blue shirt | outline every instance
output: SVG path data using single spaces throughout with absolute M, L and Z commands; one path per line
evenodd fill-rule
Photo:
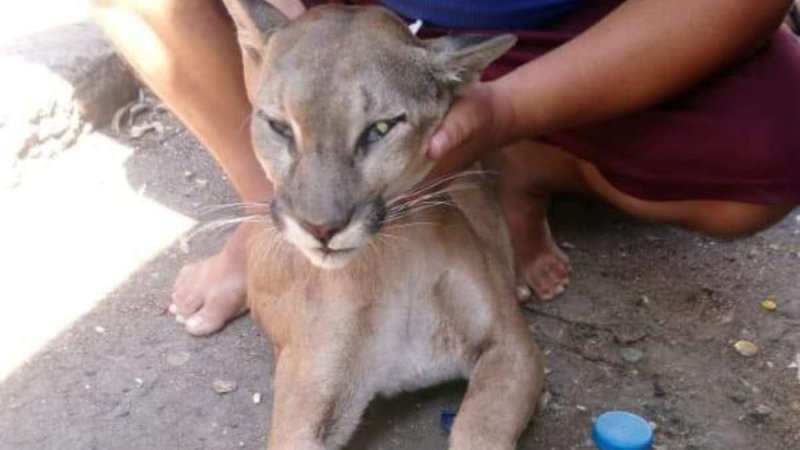
M 421 19 L 425 24 L 449 28 L 515 29 L 533 29 L 549 23 L 561 17 L 585 3 L 587 0 L 379 0 L 388 8 L 410 19 Z

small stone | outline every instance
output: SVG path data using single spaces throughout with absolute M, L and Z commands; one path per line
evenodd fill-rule
M 747 402 L 751 397 L 751 395 L 749 391 L 741 387 L 737 387 L 735 391 L 729 394 L 729 398 L 733 401 L 738 404 L 743 404 Z
M 531 299 L 532 295 L 532 292 L 530 288 L 527 284 L 521 284 L 516 285 L 516 290 L 517 300 L 521 302 L 525 302 Z
M 212 384 L 214 391 L 218 394 L 224 394 L 229 393 L 234 391 L 239 387 L 235 381 L 229 380 L 219 379 L 215 379 Z
M 759 349 L 757 345 L 752 342 L 745 340 L 739 340 L 734 343 L 734 347 L 737 352 L 741 355 L 745 357 L 753 357 L 758 353 Z
M 762 300 L 760 304 L 763 309 L 771 312 L 776 310 L 777 308 L 777 303 L 771 298 L 767 298 L 763 300 Z
M 763 404 L 759 404 L 753 412 L 749 413 L 749 415 L 754 421 L 758 423 L 762 423 L 769 417 L 772 412 L 771 408 Z
M 196 185 L 200 188 L 204 188 L 208 185 L 209 181 L 206 179 L 201 178 L 197 178 L 195 181 Z
M 655 397 L 660 397 L 658 398 L 664 397 L 668 394 L 667 393 L 660 381 L 659 379 L 655 379 L 653 382 L 653 393 Z
M 561 244 L 561 246 L 563 249 L 572 250 L 576 249 L 577 247 L 573 244 L 569 242 L 565 241 L 564 240 Z
M 636 343 L 647 337 L 648 333 L 643 329 L 630 325 L 622 325 L 613 329 L 612 332 L 616 341 L 623 346 L 628 346 Z
M 772 408 L 764 404 L 760 404 L 756 406 L 756 411 L 758 414 L 765 415 L 770 415 L 772 412 Z
M 134 381 L 138 384 L 136 385 L 142 386 L 144 382 L 141 378 L 135 378 Z
M 787 366 L 788 369 L 793 369 L 797 370 L 797 381 L 800 382 L 800 353 L 796 353 L 794 361 Z
M 194 179 L 196 175 L 195 172 L 186 170 L 188 171 L 184 171 L 183 175 L 186 180 L 190 181 Z
M 252 402 L 255 404 L 260 404 L 262 399 L 262 394 L 259 392 L 254 392 L 252 396 Z
M 166 359 L 169 364 L 176 367 L 182 366 L 188 362 L 191 356 L 189 352 L 183 351 L 177 352 L 171 352 L 167 354 Z
M 641 360 L 644 356 L 644 352 L 639 349 L 631 347 L 626 347 L 620 351 L 622 358 L 626 361 L 630 363 L 635 363 Z
M 178 247 L 181 252 L 181 253 L 186 254 L 190 253 L 191 250 L 189 242 L 189 236 L 181 236 L 179 239 Z
M 94 329 L 95 332 L 99 334 L 103 334 L 107 331 L 106 330 L 104 327 L 100 326 L 95 326 Z
M 549 405 L 552 399 L 552 394 L 547 390 L 545 390 L 540 397 L 538 401 L 537 407 L 541 410 L 545 410 Z
M 770 249 L 774 251 L 778 251 L 780 250 L 780 246 L 777 244 L 770 244 L 768 245 L 769 249 Z
M 576 409 L 577 409 L 582 412 L 585 412 L 589 409 L 586 406 L 578 404 L 577 406 L 576 404 Z
M 800 401 L 792 401 L 789 406 L 790 410 L 794 411 L 795 412 L 800 412 Z

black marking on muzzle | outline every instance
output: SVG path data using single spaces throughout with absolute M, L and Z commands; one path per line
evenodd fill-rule
M 281 215 L 279 210 L 280 206 L 276 196 L 270 203 L 270 210 L 269 214 L 272 221 L 277 229 L 284 232 L 285 226 L 285 222 L 281 219 Z
M 377 233 L 383 226 L 387 213 L 387 208 L 384 199 L 379 197 L 372 202 L 372 207 L 366 220 L 368 231 L 373 234 Z

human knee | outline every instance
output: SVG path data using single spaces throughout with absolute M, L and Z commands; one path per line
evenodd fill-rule
M 512 191 L 524 192 L 535 195 L 547 195 L 557 192 L 581 192 L 583 188 L 577 164 L 577 159 L 556 147 L 539 142 L 527 141 L 523 141 L 505 148 L 498 153 L 499 164 L 494 164 L 500 168 L 501 186 Z
M 148 0 L 89 0 L 91 5 L 96 8 L 111 8 L 109 7 L 130 9 L 134 10 L 142 7 L 146 3 L 148 3 Z
M 198 2 L 207 3 L 212 3 L 216 0 L 89 0 L 95 11 L 101 11 L 107 9 L 119 9 L 128 11 L 144 17 L 153 17 L 157 16 L 166 17 L 180 11 L 181 7 L 190 9 L 196 7 Z

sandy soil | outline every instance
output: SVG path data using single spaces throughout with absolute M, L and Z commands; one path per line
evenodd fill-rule
M 579 199 L 559 199 L 554 206 L 555 232 L 574 262 L 574 281 L 566 295 L 556 302 L 526 304 L 526 315 L 547 358 L 547 399 L 521 443 L 522 449 L 589 449 L 588 435 L 592 418 L 607 410 L 621 408 L 643 414 L 657 426 L 657 449 L 709 450 L 736 449 L 785 450 L 800 448 L 800 372 L 788 366 L 800 355 L 800 222 L 795 213 L 766 233 L 731 243 L 676 230 L 627 220 L 599 204 Z M 219 334 L 203 340 L 187 336 L 165 312 L 171 283 L 180 265 L 210 254 L 222 243 L 223 235 L 207 235 L 190 242 L 188 253 L 177 243 L 143 266 L 96 307 L 0 384 L 0 449 L 263 449 L 268 431 L 271 356 L 267 342 L 246 316 Z M 172 209 L 203 221 L 202 206 L 235 201 L 224 181 L 200 147 L 167 116 L 164 136 L 148 135 L 131 143 L 138 149 L 126 163 L 127 180 L 135 189 L 147 184 L 145 195 Z M 465 385 L 454 384 L 373 403 L 349 449 L 444 449 L 447 437 L 437 426 L 442 409 L 457 406 Z M 738 339 L 748 339 L 761 347 L 756 357 L 744 358 L 731 345 Z M 218 395 L 212 387 L 215 380 L 235 381 L 237 390 Z M 778 303 L 777 311 L 768 312 L 759 305 L 768 296 Z M 253 403 L 254 393 L 261 394 L 261 403 Z

